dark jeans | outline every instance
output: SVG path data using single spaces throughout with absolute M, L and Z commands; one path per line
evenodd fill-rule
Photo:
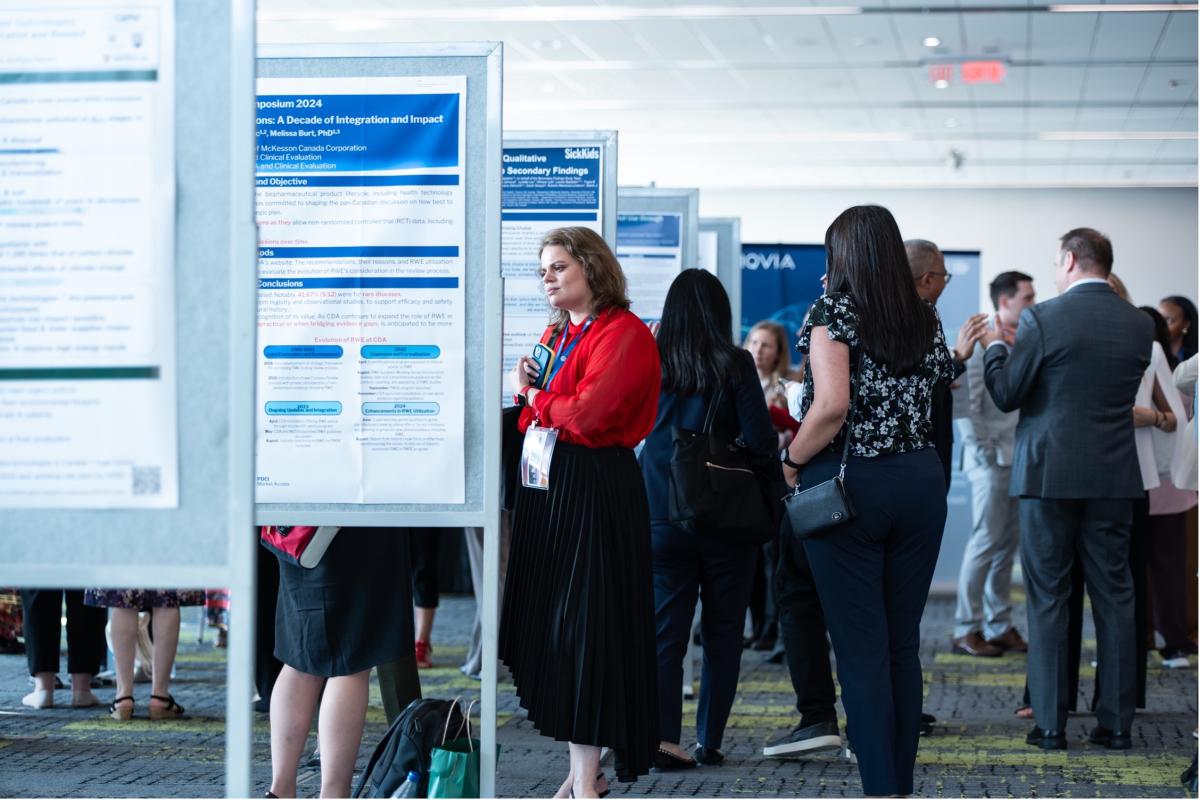
M 60 666 L 61 621 L 64 593 L 66 600 L 68 659 L 68 673 L 95 675 L 104 669 L 107 652 L 104 631 L 107 620 L 107 609 L 83 605 L 83 590 L 41 589 L 36 590 L 24 589 L 20 592 L 24 611 L 24 631 L 28 667 L 31 675 L 43 672 L 58 673 Z
M 922 673 L 919 659 L 920 623 L 940 546 L 947 510 L 942 466 L 932 447 L 915 452 L 849 460 L 845 485 L 857 512 L 854 519 L 806 540 L 805 547 L 817 585 L 836 656 L 844 706 L 865 795 L 907 795 L 913 792 L 913 771 L 921 727 Z M 800 483 L 805 489 L 836 475 L 838 455 L 824 453 L 804 468 Z
M 1166 641 L 1162 652 L 1177 651 L 1188 652 L 1192 645 L 1187 618 L 1187 584 L 1196 577 L 1187 574 L 1187 513 L 1182 512 L 1177 514 L 1148 516 L 1148 541 L 1145 548 L 1148 556 L 1148 569 L 1153 596 L 1153 608 L 1154 626 Z M 1144 645 L 1146 638 L 1144 632 L 1141 641 Z
M 437 608 L 439 603 L 439 569 L 442 528 L 426 528 L 414 527 L 409 529 L 410 545 L 410 556 L 412 571 L 412 588 L 415 606 L 421 608 Z
M 653 522 L 652 527 L 653 568 L 657 653 L 659 722 L 661 740 L 679 744 L 681 736 L 682 700 L 682 662 L 690 638 L 697 597 L 702 601 L 701 628 L 703 659 L 696 725 L 699 744 L 719 750 L 728 718 L 736 695 L 742 650 L 742 632 L 758 548 L 731 544 L 712 536 L 691 534 L 664 522 Z
M 819 722 L 837 721 L 835 706 L 836 694 L 830 662 L 825 618 L 810 565 L 802 543 L 793 536 L 789 520 L 785 514 L 780 533 L 774 587 L 778 612 L 780 633 L 785 648 L 787 664 L 796 698 L 796 706 L 801 716 L 801 725 L 806 727 Z

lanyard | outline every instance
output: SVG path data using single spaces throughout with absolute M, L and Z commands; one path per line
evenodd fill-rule
M 575 348 L 591 326 L 593 319 L 589 318 L 578 335 L 566 342 L 551 364 L 544 388 L 549 389 L 552 382 Z M 568 328 L 564 328 L 560 338 L 560 343 L 568 334 Z

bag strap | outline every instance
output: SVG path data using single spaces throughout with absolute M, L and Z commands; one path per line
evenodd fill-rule
M 862 368 L 864 351 L 860 345 L 857 363 L 857 371 L 858 379 L 854 386 L 848 416 L 844 427 L 846 431 L 838 477 L 843 481 L 845 473 L 853 431 L 853 424 L 856 412 L 858 395 L 862 380 Z
M 471 733 L 470 718 L 477 701 L 473 699 L 469 705 L 464 716 L 466 728 L 467 738 L 469 748 L 469 752 L 473 752 L 473 738 Z
M 461 714 L 461 696 L 457 696 L 452 701 L 446 715 L 446 720 L 441 745 L 444 746 L 448 738 L 448 730 L 455 708 L 459 708 Z M 462 731 L 463 726 L 460 722 L 460 726 L 456 731 L 456 739 Z M 468 724 L 467 722 L 469 732 L 469 721 Z
M 712 401 L 711 401 L 707 410 L 702 432 L 704 434 L 710 434 L 714 422 L 717 411 L 723 398 L 724 390 L 723 384 L 718 390 Z

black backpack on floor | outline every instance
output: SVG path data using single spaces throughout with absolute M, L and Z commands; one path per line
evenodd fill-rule
M 353 792 L 353 798 L 389 798 L 404 782 L 411 770 L 422 774 L 419 790 L 420 798 L 427 795 L 432 748 L 440 745 L 449 720 L 450 739 L 456 738 L 465 723 L 457 700 L 418 699 L 409 704 L 391 725 L 375 749 Z

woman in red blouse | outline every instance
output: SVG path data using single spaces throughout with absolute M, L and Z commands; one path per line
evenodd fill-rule
M 546 489 L 520 486 L 517 497 L 499 643 L 501 658 L 511 669 L 518 696 L 530 720 L 542 734 L 569 743 L 571 770 L 555 797 L 596 797 L 609 793 L 598 759 L 603 745 L 615 750 L 617 777 L 628 782 L 647 772 L 659 740 L 656 715 L 656 658 L 649 516 L 644 484 L 632 448 L 646 437 L 654 425 L 661 374 L 656 344 L 645 324 L 629 311 L 625 277 L 616 258 L 600 236 L 587 228 L 564 228 L 549 232 L 542 241 L 539 270 L 553 317 L 541 340 L 554 354 L 543 377 L 532 358 L 521 358 L 509 378 L 523 409 L 518 427 L 525 434 L 532 427 L 557 430 Z

